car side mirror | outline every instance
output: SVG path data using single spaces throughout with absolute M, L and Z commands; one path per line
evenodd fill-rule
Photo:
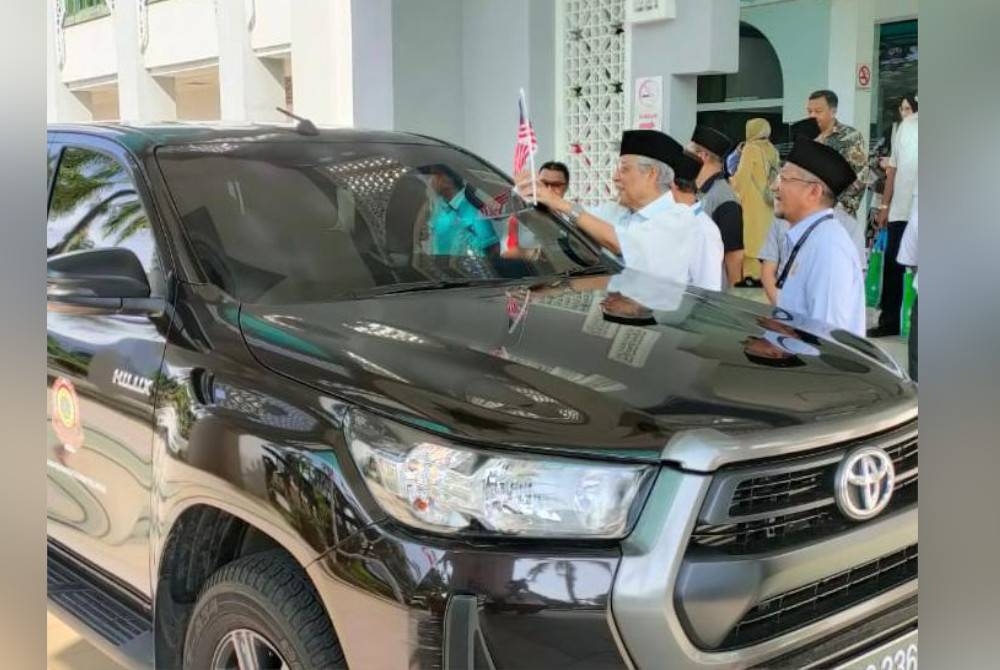
M 145 271 L 136 255 L 130 250 L 122 248 L 104 248 L 77 251 L 50 257 L 47 266 L 47 298 L 50 310 L 74 313 L 96 313 L 119 312 L 130 303 L 142 303 L 150 298 L 150 289 Z

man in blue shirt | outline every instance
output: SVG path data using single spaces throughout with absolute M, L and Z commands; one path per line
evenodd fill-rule
M 499 240 L 492 224 L 481 213 L 479 208 L 468 199 L 464 181 L 455 171 L 444 165 L 434 165 L 425 169 L 430 176 L 430 185 L 438 196 L 433 202 L 428 223 L 430 231 L 430 250 L 432 255 L 463 256 L 484 256 L 498 249 Z
M 773 185 L 775 216 L 787 220 L 790 226 L 786 234 L 786 246 L 790 251 L 778 269 L 777 306 L 864 337 L 865 333 L 865 306 L 861 263 L 851 238 L 834 216 L 833 209 L 837 197 L 857 179 L 853 168 L 835 149 L 806 138 L 798 138 Z

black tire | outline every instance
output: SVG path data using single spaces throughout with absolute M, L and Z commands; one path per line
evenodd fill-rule
M 240 629 L 248 629 L 263 637 L 281 656 L 291 670 L 320 670 L 348 668 L 331 624 L 313 586 L 297 562 L 281 549 L 254 554 L 225 565 L 212 575 L 202 589 L 191 616 L 184 645 L 184 668 L 188 670 L 206 670 L 211 668 L 215 651 L 227 634 Z

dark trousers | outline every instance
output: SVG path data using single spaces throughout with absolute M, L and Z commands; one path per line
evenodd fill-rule
M 912 309 L 908 345 L 908 371 L 912 380 L 918 381 L 918 297 L 915 297 Z
M 903 295 L 903 280 L 905 267 L 897 262 L 896 258 L 907 221 L 892 221 L 887 223 L 888 231 L 887 245 L 884 258 L 882 288 L 878 326 L 899 331 L 900 321 L 900 311 Z

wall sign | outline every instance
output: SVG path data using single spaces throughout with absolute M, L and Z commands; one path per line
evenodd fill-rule
M 872 78 L 872 71 L 870 63 L 858 63 L 856 70 L 856 85 L 858 89 L 865 90 L 870 90 Z
M 633 108 L 633 119 L 632 128 L 637 129 L 647 129 L 662 130 L 662 120 L 663 98 L 662 93 L 663 79 L 662 75 L 653 77 L 640 77 L 635 80 L 634 85 L 635 98 Z
M 626 21 L 629 23 L 640 23 L 668 19 L 676 18 L 676 0 L 626 0 Z

